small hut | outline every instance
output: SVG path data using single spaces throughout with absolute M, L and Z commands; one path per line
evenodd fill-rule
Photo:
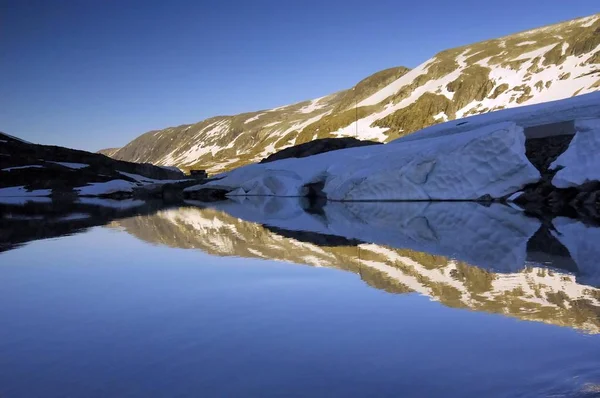
M 208 178 L 208 174 L 207 174 L 206 170 L 197 169 L 193 169 L 191 170 L 190 171 L 190 175 L 195 178 L 199 179 L 203 179 Z

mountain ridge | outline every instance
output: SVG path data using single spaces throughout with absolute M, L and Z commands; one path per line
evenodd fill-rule
M 216 173 L 259 161 L 277 151 L 319 138 L 352 137 L 360 139 L 387 142 L 437 123 L 506 108 L 545 102 L 600 90 L 600 13 L 576 19 L 441 51 L 414 69 L 399 67 L 382 70 L 360 81 L 352 88 L 314 99 L 269 109 L 226 116 L 215 116 L 196 123 L 147 132 L 110 155 L 117 159 L 179 167 L 183 169 L 200 168 Z

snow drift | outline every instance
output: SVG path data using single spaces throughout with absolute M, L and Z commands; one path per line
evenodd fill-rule
M 434 137 L 430 139 L 410 141 L 402 145 L 385 145 L 346 149 L 299 159 L 287 159 L 270 163 L 249 165 L 219 176 L 223 178 L 202 185 L 188 188 L 188 192 L 207 188 L 224 189 L 232 196 L 303 196 L 308 193 L 307 184 L 321 183 L 328 199 L 340 201 L 361 200 L 474 200 L 486 195 L 496 198 L 512 194 L 525 185 L 539 180 L 540 174 L 525 156 L 525 136 L 522 128 L 514 123 L 498 123 L 457 134 Z

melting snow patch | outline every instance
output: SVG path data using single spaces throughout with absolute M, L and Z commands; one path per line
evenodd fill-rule
M 596 16 L 589 16 L 591 17 L 587 17 L 580 20 L 582 22 L 581 27 L 591 27 L 600 17 Z
M 265 113 L 260 113 L 256 115 L 255 116 L 248 119 L 243 123 L 246 124 L 256 120 L 261 117 L 261 116 L 267 114 Z
M 319 105 L 319 102 L 326 97 L 321 97 L 311 101 L 309 104 L 298 110 L 300 111 L 297 112 L 304 113 L 311 113 L 317 110 L 322 108 L 326 105 Z
M 52 163 L 60 165 L 68 168 L 75 169 L 79 169 L 87 167 L 90 165 L 81 163 L 65 162 L 61 162 L 49 161 L 47 162 Z
M 24 166 L 11 167 L 3 169 L 1 171 L 9 172 L 13 170 L 25 169 L 30 168 L 44 168 L 44 166 L 38 165 L 28 165 Z
M 522 54 L 516 58 L 513 59 L 515 60 L 523 60 L 532 59 L 543 56 L 545 54 L 557 45 L 557 43 L 556 43 L 525 53 Z
M 410 84 L 419 76 L 427 73 L 429 67 L 437 58 L 433 58 L 418 66 L 374 94 L 360 102 L 358 105 L 359 107 L 363 106 L 376 105 L 397 92 L 403 87 Z
M 119 192 L 132 192 L 135 184 L 124 180 L 116 179 L 118 180 L 112 180 L 107 182 L 93 183 L 89 185 L 81 187 L 74 189 L 81 195 L 97 196 L 109 194 Z
M 141 175 L 130 173 L 119 171 L 118 172 L 118 173 L 135 180 L 135 181 L 143 183 L 153 183 L 159 181 L 151 178 L 145 177 Z
M 524 46 L 532 44 L 536 44 L 538 42 L 534 41 L 523 41 L 525 42 L 521 42 L 517 44 L 515 45 L 517 46 Z
M 448 121 L 448 116 L 443 112 L 441 112 L 437 114 L 432 117 L 436 120 L 441 120 L 445 122 Z

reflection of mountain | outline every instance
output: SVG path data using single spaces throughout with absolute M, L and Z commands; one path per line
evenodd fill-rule
M 197 248 L 213 255 L 261 258 L 342 269 L 357 273 L 369 285 L 394 293 L 418 292 L 451 307 L 463 308 L 507 315 L 521 319 L 571 327 L 593 333 L 600 333 L 600 289 L 578 284 L 574 275 L 531 264 L 518 268 L 524 263 L 527 241 L 540 225 L 512 213 L 504 214 L 512 217 L 497 219 L 498 224 L 488 228 L 476 228 L 480 235 L 478 239 L 468 229 L 469 220 L 478 223 L 501 214 L 503 210 L 482 212 L 469 204 L 461 209 L 470 211 L 470 217 L 461 220 L 460 214 L 468 214 L 457 207 L 451 213 L 433 212 L 434 208 L 429 208 L 429 215 L 416 217 L 414 212 L 409 214 L 419 228 L 411 228 L 406 224 L 396 224 L 400 220 L 387 213 L 387 218 L 372 218 L 371 224 L 377 220 L 378 228 L 371 228 L 354 220 L 354 232 L 363 236 L 352 236 L 351 218 L 345 218 L 345 228 L 340 228 L 337 232 L 346 232 L 346 238 L 354 238 L 367 243 L 351 246 L 359 242 L 332 238 L 332 229 L 341 219 L 334 220 L 333 216 L 342 214 L 340 209 L 317 215 L 294 211 L 294 206 L 286 208 L 279 203 L 271 203 L 271 224 L 297 223 L 297 230 L 309 231 L 310 222 L 321 219 L 321 225 L 329 226 L 329 234 L 315 232 L 294 237 L 290 227 L 285 231 L 240 219 L 216 209 L 191 207 L 160 211 L 155 214 L 136 217 L 112 222 L 139 238 L 153 243 L 182 248 Z M 513 266 L 508 273 L 499 273 L 488 267 L 481 268 L 453 258 L 476 258 L 479 251 L 491 250 L 490 255 L 483 260 L 506 259 L 501 250 L 509 248 L 508 244 L 518 248 L 509 252 L 509 260 L 522 262 Z M 246 215 L 260 218 L 260 214 L 247 205 L 228 204 L 232 213 L 248 211 Z M 407 243 L 407 236 L 425 248 L 420 251 L 409 249 L 393 244 L 393 239 Z M 451 235 L 455 235 L 454 242 L 463 253 L 445 256 L 438 253 L 445 252 L 443 245 L 451 243 Z M 427 254 L 425 242 L 435 242 L 442 244 L 435 254 Z M 458 228 L 444 236 L 440 225 Z M 434 217 L 455 220 L 433 225 Z M 386 243 L 374 239 L 377 229 Z M 398 231 L 396 237 L 391 233 L 395 224 Z M 425 230 L 437 235 L 421 236 Z M 470 249 L 481 243 L 485 245 L 474 251 Z M 313 220 L 306 219 L 302 223 L 302 213 Z M 508 243 L 504 246 L 492 247 L 502 242 Z M 353 204 L 355 217 L 358 204 Z M 464 232 L 458 227 L 464 222 Z M 321 237 L 319 242 L 314 243 L 317 236 Z M 506 235 L 513 230 L 512 238 Z M 377 206 L 369 208 L 375 212 Z

